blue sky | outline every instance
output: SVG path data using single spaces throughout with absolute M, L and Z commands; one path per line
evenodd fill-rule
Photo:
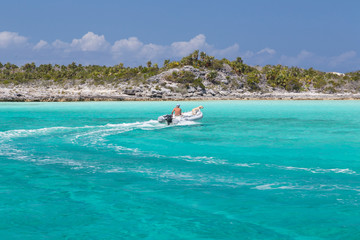
M 360 13 L 360 1 L 352 0 L 335 1 L 331 0 L 255 0 L 251 1 L 229 0 L 216 1 L 212 0 L 184 0 L 180 1 L 162 0 L 147 1 L 143 0 L 121 1 L 68 0 L 56 1 L 32 0 L 13 0 L 0 3 L 0 63 L 10 62 L 21 65 L 27 62 L 68 64 L 74 61 L 83 64 L 115 65 L 121 62 L 130 66 L 144 64 L 149 60 L 162 64 L 164 59 L 177 60 L 196 49 L 200 49 L 219 58 L 235 59 L 238 55 L 251 65 L 280 64 L 307 68 L 312 67 L 325 71 L 346 72 L 360 70 Z

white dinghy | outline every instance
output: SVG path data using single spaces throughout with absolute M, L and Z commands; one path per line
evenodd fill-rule
M 177 124 L 183 121 L 195 121 L 199 120 L 203 118 L 203 114 L 200 110 L 195 114 L 193 114 L 192 111 L 186 112 L 184 113 L 180 116 L 174 116 L 169 114 L 167 115 L 163 115 L 158 117 L 158 122 L 162 123 L 166 123 L 169 125 L 170 123 L 175 124 Z

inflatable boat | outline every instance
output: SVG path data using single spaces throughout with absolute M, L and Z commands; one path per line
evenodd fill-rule
M 184 113 L 180 116 L 174 116 L 170 114 L 166 115 L 159 116 L 158 118 L 158 122 L 161 123 L 167 123 L 168 125 L 172 123 L 173 124 L 177 124 L 181 122 L 182 121 L 194 121 L 199 120 L 203 118 L 203 113 L 200 111 L 198 111 L 194 116 L 190 110 L 190 112 L 186 112 Z

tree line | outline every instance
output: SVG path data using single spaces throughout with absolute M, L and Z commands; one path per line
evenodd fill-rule
M 122 82 L 133 80 L 144 81 L 148 78 L 172 68 L 179 68 L 188 65 L 201 69 L 207 69 L 212 71 L 208 75 L 209 80 L 215 79 L 218 71 L 224 68 L 224 65 L 228 65 L 232 72 L 243 79 L 250 90 L 257 91 L 261 89 L 262 84 L 275 88 L 283 89 L 294 92 L 306 91 L 312 88 L 322 90 L 328 92 L 335 92 L 343 86 L 359 82 L 360 78 L 360 71 L 352 72 L 344 74 L 328 73 L 316 70 L 312 68 L 306 69 L 277 65 L 255 66 L 246 65 L 240 57 L 232 61 L 225 59 L 218 59 L 203 52 L 197 50 L 178 61 L 165 60 L 162 68 L 148 60 L 146 66 L 129 67 L 125 67 L 123 63 L 113 66 L 87 65 L 77 64 L 74 62 L 68 65 L 48 64 L 42 64 L 37 66 L 35 63 L 27 63 L 22 66 L 18 66 L 10 63 L 0 64 L 0 84 L 19 84 L 30 83 L 38 81 L 52 81 L 56 83 L 60 83 L 69 80 L 92 80 L 96 84 L 100 84 Z M 195 85 L 205 88 L 200 79 L 195 79 L 188 74 L 184 73 L 172 76 L 167 79 L 175 82 L 184 83 L 193 81 Z

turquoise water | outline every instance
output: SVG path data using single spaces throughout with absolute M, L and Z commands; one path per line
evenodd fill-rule
M 178 126 L 166 126 L 156 122 L 157 116 L 171 112 L 175 102 L 100 102 L 78 103 L 0 103 L 0 239 L 224 239 L 360 239 L 360 101 L 206 101 L 202 102 L 183 102 L 182 109 L 188 110 L 201 104 L 205 106 L 203 119 L 199 122 L 188 122 Z

